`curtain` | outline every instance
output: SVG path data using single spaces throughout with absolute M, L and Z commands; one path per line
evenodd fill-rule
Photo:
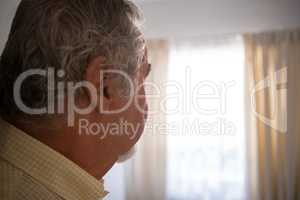
M 172 96 L 176 95 L 180 98 L 169 98 L 168 103 L 169 113 L 167 117 L 168 125 L 175 127 L 168 135 L 167 184 L 167 196 L 169 200 L 219 200 L 245 199 L 245 147 L 244 114 L 244 47 L 242 37 L 234 35 L 185 38 L 173 40 L 171 46 L 170 60 L 169 81 L 178 83 L 177 89 L 182 87 L 181 92 L 172 87 L 167 87 L 167 92 Z M 225 89 L 224 85 L 230 86 Z
M 249 199 L 277 200 L 289 200 L 300 199 L 300 173 L 299 169 L 300 165 L 300 31 L 287 31 L 253 34 L 244 35 L 246 52 L 247 87 L 247 104 L 250 106 L 247 114 L 248 124 L 248 155 L 249 189 L 250 187 Z
M 161 104 L 165 95 L 165 89 L 163 86 L 167 79 L 167 74 L 169 47 L 168 42 L 163 40 L 150 40 L 148 44 L 149 61 L 152 65 L 152 70 L 146 82 L 149 82 L 145 86 L 148 97 L 149 113 L 147 122 L 144 133 L 136 148 L 136 154 L 130 162 L 125 166 L 126 186 L 126 198 L 129 200 L 161 200 L 165 199 L 166 183 L 166 138 L 164 130 L 159 127 L 166 123 L 166 116 L 161 110 Z

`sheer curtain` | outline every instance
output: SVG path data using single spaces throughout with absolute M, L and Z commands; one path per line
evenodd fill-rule
M 205 199 L 210 200 L 229 199 L 245 199 L 245 143 L 244 120 L 244 49 L 242 37 L 229 36 L 217 38 L 195 38 L 171 41 L 171 45 L 163 40 L 149 41 L 148 46 L 153 70 L 148 80 L 158 86 L 160 94 L 156 96 L 157 88 L 146 86 L 148 95 L 157 97 L 149 99 L 149 112 L 156 111 L 154 114 L 150 114 L 145 133 L 137 147 L 137 152 L 133 159 L 128 163 L 125 170 L 126 178 L 126 191 L 128 200 L 194 200 Z M 200 102 L 193 102 L 195 89 L 199 88 L 197 92 Z M 208 133 L 202 131 L 209 129 Z
M 249 167 L 249 185 L 251 189 L 250 196 L 253 199 L 276 200 L 291 200 L 300 198 L 300 181 L 299 177 L 300 157 L 300 91 L 300 31 L 288 31 L 281 32 L 254 34 L 245 35 L 246 56 L 246 60 L 248 75 L 248 102 L 249 108 L 248 121 Z
M 169 125 L 176 128 L 168 134 L 167 145 L 168 149 L 167 172 L 167 199 L 172 200 L 220 200 L 245 199 L 245 148 L 244 115 L 244 48 L 242 38 L 237 36 L 224 36 L 218 37 L 179 39 L 173 41 L 170 55 L 169 82 L 175 82 L 179 85 L 167 88 L 168 96 L 177 96 L 181 98 L 169 99 L 167 120 Z M 182 87 L 181 91 L 177 90 Z
M 132 160 L 127 165 L 125 169 L 127 200 L 165 200 L 166 184 L 166 135 L 164 130 L 159 127 L 163 126 L 166 122 L 166 114 L 160 110 L 165 106 L 161 103 L 165 97 L 165 89 L 163 86 L 166 82 L 167 78 L 169 51 L 169 45 L 167 41 L 163 40 L 153 40 L 147 42 L 150 62 L 152 65 L 152 71 L 145 86 L 148 97 L 149 113 L 147 122 L 144 134 L 138 144 L 136 154 Z

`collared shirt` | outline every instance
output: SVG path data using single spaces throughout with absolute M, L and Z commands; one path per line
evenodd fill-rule
M 104 191 L 103 181 L 99 181 L 90 175 L 74 163 L 66 158 L 62 155 L 25 133 L 0 119 L 0 199 L 3 200 L 98 200 L 102 199 L 106 196 L 107 192 Z

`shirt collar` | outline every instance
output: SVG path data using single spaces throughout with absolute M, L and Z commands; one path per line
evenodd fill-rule
M 1 157 L 31 176 L 47 187 L 47 188 L 65 199 L 70 200 L 78 199 L 79 200 L 96 200 L 101 199 L 106 196 L 107 192 L 104 190 L 103 181 L 99 181 L 90 175 L 74 163 L 49 147 L 8 123 L 0 119 L 0 157 Z

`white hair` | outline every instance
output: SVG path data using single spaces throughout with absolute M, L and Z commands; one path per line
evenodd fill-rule
M 20 111 L 15 104 L 13 98 L 13 86 L 16 79 L 21 73 L 31 69 L 45 69 L 52 66 L 55 70 L 64 70 L 66 74 L 65 81 L 79 81 L 83 80 L 88 60 L 94 56 L 100 55 L 106 58 L 107 64 L 111 64 L 129 74 L 135 71 L 142 61 L 145 45 L 142 33 L 139 28 L 138 23 L 141 18 L 139 10 L 132 2 L 125 0 L 22 0 L 16 13 L 8 40 L 0 61 L 0 107 L 1 115 L 14 115 Z M 21 96 L 25 104 L 34 108 L 43 107 L 47 107 L 47 77 L 33 77 L 26 80 L 22 86 L 21 91 Z

